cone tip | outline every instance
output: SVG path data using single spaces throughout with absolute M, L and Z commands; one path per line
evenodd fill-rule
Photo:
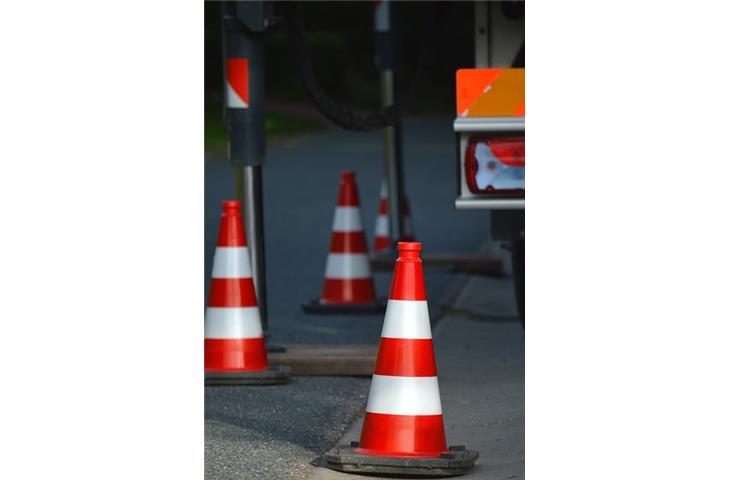
M 224 200 L 222 203 L 223 208 L 226 209 L 234 208 L 235 209 L 240 209 L 241 202 L 238 200 Z
M 421 251 L 422 245 L 420 242 L 398 242 L 397 246 L 398 252 L 407 252 L 414 251 L 416 252 Z
M 341 173 L 341 178 L 344 180 L 354 180 L 355 176 L 355 172 L 352 170 L 343 170 Z

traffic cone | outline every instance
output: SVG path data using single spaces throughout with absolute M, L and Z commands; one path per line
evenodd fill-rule
M 389 214 L 387 189 L 387 185 L 384 179 L 381 184 L 380 195 L 378 207 L 378 212 L 376 217 L 375 230 L 375 234 L 373 251 L 375 255 L 390 253 L 391 244 L 391 240 L 389 224 Z
M 463 474 L 471 468 L 478 457 L 478 452 L 466 450 L 464 446 L 447 448 L 423 274 L 423 266 L 420 257 L 421 244 L 417 242 L 398 242 L 399 257 L 396 261 L 375 369 L 373 376 L 359 444 L 334 449 L 325 456 L 325 461 L 333 469 L 349 472 L 366 472 L 384 474 L 419 475 L 452 475 Z
M 365 314 L 375 314 L 385 312 L 385 303 L 376 299 L 373 277 L 371 272 L 366 242 L 361 219 L 358 193 L 354 171 L 342 171 L 339 192 L 333 223 L 329 253 L 326 264 L 323 292 L 320 298 L 301 306 L 306 313 Z
M 378 208 L 378 212 L 376 217 L 374 242 L 373 251 L 375 255 L 382 255 L 390 252 L 392 242 L 391 238 L 390 227 L 389 206 L 386 179 L 382 180 Z M 409 199 L 404 194 L 403 199 L 403 231 L 401 235 L 401 241 L 415 241 L 411 211 Z
M 249 254 L 238 201 L 224 201 L 216 250 L 214 254 L 211 285 L 205 319 L 205 384 L 262 384 L 285 383 L 288 379 L 288 367 L 269 367 L 251 270 Z

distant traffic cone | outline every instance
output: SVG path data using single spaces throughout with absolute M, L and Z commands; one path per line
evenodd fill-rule
M 367 246 L 361 220 L 359 200 L 354 171 L 342 171 L 339 193 L 333 223 L 329 253 L 326 264 L 323 292 L 320 298 L 301 306 L 306 313 L 333 313 L 342 314 L 346 313 L 357 314 L 383 313 L 386 305 L 376 299 L 373 277 L 371 272 Z
M 373 251 L 375 255 L 384 254 L 390 252 L 391 243 L 388 201 L 387 189 L 387 185 L 384 179 L 381 184 L 380 195 L 378 207 L 378 212 L 376 217 L 374 245 Z
M 399 257 L 396 261 L 375 370 L 373 375 L 359 445 L 337 448 L 325 455 L 325 460 L 331 468 L 348 472 L 363 471 L 365 464 L 369 473 L 419 475 L 457 475 L 470 470 L 479 454 L 461 447 L 447 448 L 423 273 L 423 266 L 420 257 L 421 244 L 416 242 L 398 242 Z
M 224 201 L 216 251 L 214 255 L 211 284 L 205 319 L 205 384 L 285 383 L 288 379 L 288 368 L 269 367 L 251 270 L 249 254 L 238 201 Z
M 374 244 L 373 251 L 375 255 L 379 255 L 386 254 L 390 252 L 392 242 L 391 238 L 388 194 L 386 181 L 384 178 L 381 184 L 380 195 L 378 206 L 378 212 L 376 218 Z M 411 211 L 409 199 L 404 194 L 403 199 L 403 230 L 401 236 L 401 241 L 415 241 Z

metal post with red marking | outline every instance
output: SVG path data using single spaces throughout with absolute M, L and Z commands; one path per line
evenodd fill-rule
M 214 255 L 211 286 L 205 318 L 205 384 L 264 384 L 285 383 L 288 379 L 288 368 L 279 366 L 269 367 L 250 263 L 249 253 L 238 201 L 224 201 L 216 250 Z
M 263 165 L 265 160 L 264 97 L 264 64 L 263 35 L 266 26 L 263 1 L 251 1 L 249 2 L 222 2 L 222 12 L 224 31 L 224 63 L 225 121 L 229 134 L 229 159 L 233 165 Z
M 331 241 L 325 269 L 325 278 L 321 297 L 301 306 L 306 313 L 320 314 L 324 313 L 341 314 L 373 314 L 384 313 L 385 303 L 376 298 L 366 240 L 361 219 L 359 197 L 355 180 L 355 171 L 342 171 L 340 185 L 333 223 Z
M 229 133 L 228 155 L 234 169 L 236 197 L 242 201 L 246 229 L 249 235 L 252 269 L 264 332 L 268 327 L 268 318 L 264 242 L 262 179 L 262 167 L 265 161 L 264 72 L 264 59 L 263 38 L 267 23 L 267 10 L 271 5 L 261 1 L 221 2 L 224 33 L 224 61 L 225 123 Z M 269 350 L 283 350 L 283 348 L 273 348 Z
M 399 257 L 396 261 L 375 369 L 372 379 L 360 440 L 347 447 L 339 447 L 327 453 L 324 458 L 329 467 L 340 471 L 379 474 L 419 476 L 443 476 L 460 475 L 471 469 L 478 456 L 478 452 L 466 450 L 463 446 L 447 448 L 436 366 L 420 252 L 421 244 L 417 242 L 398 242 Z

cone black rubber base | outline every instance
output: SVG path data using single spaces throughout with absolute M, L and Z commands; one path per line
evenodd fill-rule
M 222 385 L 266 385 L 283 384 L 289 382 L 290 372 L 290 367 L 282 365 L 270 365 L 268 369 L 264 371 L 252 372 L 205 372 L 205 386 Z
M 329 314 L 334 315 L 373 315 L 384 314 L 388 300 L 380 298 L 374 304 L 327 304 L 321 303 L 319 299 L 315 299 L 301 306 L 304 313 L 325 315 Z
M 403 458 L 363 455 L 355 452 L 359 442 L 352 442 L 350 446 L 335 447 L 323 456 L 324 466 L 331 469 L 349 473 L 414 476 L 412 477 L 440 477 L 461 475 L 467 473 L 473 466 L 479 455 L 477 451 L 469 451 L 463 446 L 449 446 L 449 452 L 435 458 Z

